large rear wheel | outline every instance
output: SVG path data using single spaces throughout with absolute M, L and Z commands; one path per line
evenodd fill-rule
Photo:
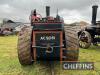
M 70 26 L 68 27 L 69 26 L 64 26 L 65 37 L 66 45 L 66 51 L 67 49 L 66 54 L 66 60 L 69 61 L 77 61 L 78 60 L 79 52 L 79 44 L 78 37 L 76 29 Z
M 31 49 L 31 34 L 32 30 L 30 26 L 25 26 L 27 27 L 22 28 L 20 32 L 19 31 L 18 40 L 18 55 L 19 61 L 21 65 L 28 65 L 32 63 Z
M 83 31 L 79 36 L 79 46 L 82 48 L 86 49 L 90 47 L 92 41 L 90 33 L 86 31 Z

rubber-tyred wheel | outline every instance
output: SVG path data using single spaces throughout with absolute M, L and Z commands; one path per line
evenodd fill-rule
M 21 65 L 27 65 L 32 64 L 32 60 L 31 51 L 31 34 L 32 30 L 30 26 L 25 26 L 27 27 L 22 28 L 20 32 L 19 31 L 18 40 L 18 55 L 19 61 Z
M 66 59 L 64 60 L 69 61 L 78 61 L 79 53 L 79 42 L 78 38 L 77 31 L 76 29 L 71 27 L 72 26 L 67 27 L 69 26 L 64 26 L 65 37 L 66 45 L 66 51 L 67 49 L 66 54 Z
M 90 47 L 92 40 L 90 33 L 86 31 L 83 31 L 79 36 L 79 46 L 82 48 L 86 49 Z

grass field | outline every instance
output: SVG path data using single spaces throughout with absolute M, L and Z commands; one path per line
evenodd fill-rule
M 38 62 L 33 64 L 33 65 L 28 66 L 24 66 L 24 67 L 20 65 L 17 57 L 17 36 L 7 36 L 3 37 L 0 37 L 0 75 L 46 75 L 44 74 L 49 75 L 49 71 L 47 69 L 43 69 L 44 66 L 41 66 Z M 60 68 L 59 67 L 56 63 L 55 66 L 56 75 L 100 75 L 100 46 L 98 47 L 92 46 L 88 49 L 80 49 L 79 61 L 88 62 L 94 62 L 95 67 L 94 70 L 89 70 L 91 71 L 85 70 L 63 70 Z

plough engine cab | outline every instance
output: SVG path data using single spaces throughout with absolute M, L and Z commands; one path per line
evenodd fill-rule
M 74 30 L 67 26 L 64 26 L 64 22 L 62 18 L 57 14 L 56 18 L 50 16 L 50 7 L 48 6 L 46 6 L 46 16 L 44 19 L 39 13 L 38 15 L 35 9 L 31 14 L 31 26 L 27 26 L 23 28 L 22 29 L 19 34 L 18 43 L 18 57 L 21 64 L 24 65 L 30 64 L 34 61 L 40 60 L 45 61 L 52 61 L 56 60 L 61 61 L 77 61 L 78 59 L 78 52 L 79 48 L 78 39 L 77 35 L 76 30 Z

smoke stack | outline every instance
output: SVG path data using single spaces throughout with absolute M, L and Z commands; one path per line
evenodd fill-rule
M 46 17 L 50 16 L 50 6 L 46 6 Z
M 96 23 L 97 11 L 98 5 L 93 5 L 92 8 L 92 24 L 95 25 L 96 25 Z

